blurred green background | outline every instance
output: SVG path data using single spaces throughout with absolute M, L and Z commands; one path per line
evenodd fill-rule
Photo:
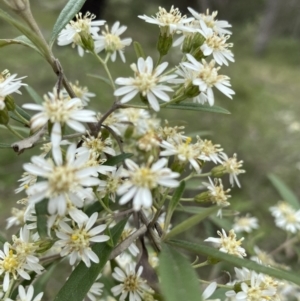
M 268 210 L 269 206 L 275 204 L 280 198 L 267 178 L 267 173 L 276 173 L 298 195 L 300 195 L 299 175 L 300 169 L 300 122 L 298 118 L 300 111 L 299 99 L 300 91 L 300 18 L 300 2 L 295 0 L 265 0 L 242 1 L 238 0 L 174 1 L 108 0 L 101 16 L 111 26 L 116 19 L 129 27 L 123 37 L 131 37 L 141 43 L 148 54 L 157 57 L 154 46 L 158 35 L 158 28 L 137 18 L 140 14 L 155 15 L 158 6 L 163 6 L 168 9 L 173 4 L 183 9 L 188 5 L 199 11 L 204 11 L 207 6 L 212 10 L 219 10 L 218 19 L 228 20 L 233 26 L 233 35 L 231 40 L 234 44 L 233 52 L 237 61 L 228 67 L 222 67 L 222 73 L 229 75 L 236 94 L 233 100 L 223 97 L 220 93 L 216 93 L 216 104 L 230 111 L 231 115 L 196 112 L 161 111 L 157 116 L 171 120 L 186 126 L 186 132 L 207 131 L 211 133 L 208 137 L 221 145 L 229 156 L 236 152 L 240 160 L 244 160 L 245 174 L 239 177 L 243 189 L 233 188 L 231 195 L 236 209 L 246 209 L 260 219 L 262 228 L 266 235 L 271 232 L 274 224 Z M 42 95 L 53 88 L 57 79 L 51 69 L 39 55 L 26 48 L 19 46 L 10 46 L 0 49 L 0 70 L 9 69 L 12 74 L 16 73 L 20 76 L 28 76 L 25 81 Z M 88 86 L 90 91 L 97 93 L 97 98 L 91 102 L 94 109 L 105 111 L 113 101 L 110 92 L 102 82 L 87 76 L 87 73 L 105 75 L 100 67 L 88 53 L 82 59 L 71 46 L 62 47 L 54 46 L 54 53 L 60 59 L 66 75 L 72 83 L 79 79 L 81 85 Z M 25 152 L 19 156 L 10 149 L 0 149 L 0 190 L 1 230 L 5 227 L 5 220 L 9 215 L 10 209 L 21 196 L 13 193 L 22 172 L 22 163 L 27 162 L 33 154 L 38 152 L 37 148 Z M 45 36 L 49 38 L 55 20 L 66 1 L 58 0 L 44 1 L 33 0 L 31 3 L 33 12 Z M 20 35 L 16 30 L 0 19 L 0 38 L 12 38 Z M 114 76 L 127 76 L 131 71 L 118 59 L 115 64 L 110 64 Z M 1 142 L 8 143 L 15 141 L 5 130 L 0 129 Z M 27 93 L 23 88 L 23 96 L 15 96 L 19 104 L 32 102 Z M 128 62 L 135 62 L 135 56 L 132 46 L 127 49 L 125 54 Z M 174 49 L 166 59 L 176 63 L 178 50 Z M 260 243 L 270 249 L 278 243 L 277 239 Z M 0 7 L 7 10 L 1 1 Z

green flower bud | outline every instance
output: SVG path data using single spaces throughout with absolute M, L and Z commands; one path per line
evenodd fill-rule
M 54 242 L 50 239 L 44 239 L 46 240 L 39 241 L 37 242 L 38 248 L 37 253 L 43 253 L 50 249 L 53 246 Z
M 157 48 L 161 56 L 162 56 L 166 55 L 169 51 L 171 47 L 173 42 L 173 38 L 172 35 L 169 35 L 165 33 L 164 34 L 160 33 L 159 38 L 157 44 Z
M 14 111 L 16 109 L 15 102 L 13 97 L 9 95 L 8 94 L 5 98 L 5 105 L 9 112 L 10 111 Z
M 199 203 L 210 202 L 211 200 L 210 192 L 208 191 L 201 193 L 195 196 L 194 200 Z
M 6 107 L 5 106 L 3 110 L 0 110 L 0 124 L 7 125 L 9 121 L 10 118 L 9 117 L 8 111 Z
M 208 256 L 207 261 L 209 264 L 214 265 L 220 262 L 220 260 L 210 256 Z
M 211 173 L 212 177 L 217 177 L 217 178 L 221 177 L 225 174 L 227 173 L 226 168 L 226 167 L 222 165 L 219 165 L 215 167 L 211 170 Z

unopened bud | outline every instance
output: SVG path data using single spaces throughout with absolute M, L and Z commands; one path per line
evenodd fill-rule
M 220 260 L 216 258 L 209 256 L 208 255 L 207 261 L 209 264 L 214 265 L 220 262 Z
M 5 107 L 1 110 L 0 111 L 0 124 L 7 125 L 9 121 L 10 118 L 9 117 L 8 111 L 6 107 Z
M 54 242 L 50 239 L 46 239 L 42 241 L 38 241 L 38 243 L 37 241 L 38 247 L 37 253 L 43 253 L 47 251 L 53 246 Z
M 5 98 L 5 105 L 9 112 L 10 111 L 14 111 L 16 109 L 15 102 L 13 97 L 9 95 L 8 94 Z
M 211 200 L 210 192 L 208 191 L 201 193 L 195 196 L 194 201 L 198 203 L 210 202 Z
M 215 167 L 211 170 L 211 173 L 212 177 L 217 177 L 217 178 L 221 177 L 225 174 L 227 173 L 226 168 L 226 167 L 222 165 L 219 165 Z
M 173 42 L 173 38 L 172 35 L 168 35 L 167 33 L 160 33 L 159 38 L 157 44 L 157 48 L 161 56 L 162 56 L 166 55 L 169 51 L 171 47 Z

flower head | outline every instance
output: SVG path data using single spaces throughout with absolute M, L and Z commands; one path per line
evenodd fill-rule
M 239 239 L 241 240 L 236 240 L 236 235 L 234 231 L 235 230 L 231 230 L 230 229 L 228 237 L 224 229 L 222 229 L 222 233 L 219 231 L 217 232 L 220 237 L 221 238 L 215 238 L 211 237 L 206 239 L 205 241 L 210 242 L 216 243 L 217 244 L 220 251 L 226 253 L 234 255 L 242 258 L 246 256 L 246 254 L 245 249 L 241 247 L 242 242 L 244 238 Z
M 5 106 L 5 97 L 13 93 L 15 93 L 22 94 L 19 90 L 21 86 L 27 86 L 27 84 L 22 83 L 22 79 L 26 77 L 16 78 L 17 74 L 10 75 L 9 71 L 7 69 L 0 73 L 0 110 L 3 110 Z
M 121 295 L 120 300 L 125 300 L 129 294 L 129 301 L 139 301 L 142 299 L 144 292 L 148 292 L 151 290 L 144 279 L 140 277 L 144 268 L 141 265 L 138 269 L 136 273 L 135 268 L 135 263 L 131 263 L 126 266 L 125 271 L 121 270 L 120 268 L 116 267 L 112 275 L 116 280 L 123 283 L 113 287 L 111 290 L 114 296 Z
M 174 8 L 174 6 L 172 6 L 169 12 L 164 8 L 160 7 L 158 12 L 154 18 L 154 16 L 150 17 L 146 16 L 147 15 L 139 16 L 138 17 L 144 20 L 149 23 L 158 25 L 160 28 L 162 34 L 172 35 L 176 32 L 182 30 L 190 30 L 184 25 L 192 21 L 195 18 L 188 18 L 184 15 L 183 17 L 182 15 L 178 8 Z
M 78 81 L 76 81 L 75 84 L 71 83 L 70 84 L 72 89 L 77 97 L 81 99 L 82 105 L 82 106 L 86 106 L 89 102 L 91 97 L 95 97 L 96 95 L 95 93 L 89 92 L 88 88 L 86 87 L 82 87 L 80 86 Z M 62 91 L 64 98 L 68 99 L 69 98 L 69 94 L 68 93 L 65 89 Z
M 82 12 L 76 15 L 76 20 L 71 20 L 69 24 L 66 25 L 66 28 L 61 31 L 58 37 L 58 45 L 63 46 L 72 44 L 74 48 L 77 44 L 79 56 L 84 56 L 84 49 L 93 50 L 93 39 L 97 34 L 100 28 L 98 27 L 103 25 L 106 22 L 102 20 L 92 21 L 97 17 L 88 12 L 85 16 L 82 16 Z
M 42 292 L 41 292 L 33 298 L 34 294 L 34 288 L 31 284 L 28 288 L 27 293 L 25 289 L 22 285 L 19 285 L 18 288 L 18 298 L 15 300 L 22 301 L 41 301 L 42 298 L 44 293 Z M 4 299 L 7 301 L 13 301 L 12 299 L 8 298 L 9 299 Z
M 245 232 L 249 233 L 253 231 L 255 229 L 259 229 L 258 220 L 256 217 L 251 217 L 248 213 L 246 216 L 242 217 L 235 218 L 233 228 L 235 232 Z
M 187 58 L 189 62 L 182 63 L 183 66 L 194 71 L 197 75 L 194 75 L 193 84 L 194 85 L 199 87 L 199 91 L 204 93 L 206 95 L 208 103 L 212 106 L 214 103 L 214 94 L 212 88 L 215 87 L 220 91 L 227 97 L 231 98 L 235 93 L 230 87 L 231 85 L 229 81 L 229 77 L 224 75 L 219 75 L 218 73 L 219 67 L 215 68 L 215 62 L 213 59 L 209 64 L 203 59 L 201 63 L 196 60 L 191 54 L 186 54 Z
M 271 214 L 275 217 L 275 222 L 276 226 L 286 231 L 288 231 L 292 233 L 295 233 L 300 230 L 300 210 L 296 210 L 287 203 L 288 202 L 283 202 L 280 202 L 275 206 L 270 207 Z
M 124 95 L 119 102 L 124 103 L 129 101 L 133 98 L 139 93 L 140 93 L 142 97 L 146 99 L 154 111 L 159 111 L 160 107 L 158 99 L 167 102 L 171 99 L 164 91 L 173 91 L 170 87 L 163 84 L 176 77 L 178 75 L 168 75 L 164 76 L 160 74 L 167 68 L 168 64 L 167 62 L 162 63 L 154 69 L 153 66 L 153 61 L 151 57 L 147 57 L 147 59 L 140 57 L 138 60 L 137 64 L 132 64 L 131 67 L 135 74 L 135 78 L 116 78 L 116 84 L 124 86 L 125 87 L 118 88 L 114 93 L 115 96 L 119 96 Z
M 93 252 L 90 246 L 91 242 L 103 242 L 109 240 L 109 236 L 105 235 L 98 235 L 106 229 L 106 225 L 99 225 L 93 228 L 98 216 L 98 212 L 95 212 L 85 222 L 76 226 L 72 228 L 66 223 L 62 221 L 59 223 L 60 229 L 56 233 L 56 235 L 59 239 L 55 244 L 63 248 L 60 254 L 63 257 L 70 254 L 70 264 L 74 265 L 77 259 L 82 259 L 88 268 L 92 265 L 90 261 L 92 261 L 99 264 L 99 259 L 95 252 Z
M 102 35 L 97 36 L 96 35 L 94 44 L 95 46 L 95 52 L 98 53 L 104 50 L 109 53 L 111 54 L 111 60 L 114 62 L 116 59 L 117 52 L 120 56 L 122 61 L 125 62 L 125 57 L 123 52 L 125 47 L 125 46 L 129 46 L 131 44 L 132 40 L 131 38 L 120 39 L 120 35 L 126 31 L 127 27 L 125 26 L 120 26 L 120 22 L 115 22 L 110 31 L 108 26 L 105 26 L 105 32 L 104 29 L 101 33 Z
M 32 164 L 25 164 L 24 169 L 34 175 L 41 177 L 42 181 L 30 186 L 26 191 L 29 197 L 29 203 L 36 203 L 45 198 L 49 198 L 48 210 L 51 215 L 57 212 L 61 215 L 66 214 L 67 204 L 69 200 L 78 207 L 82 207 L 83 203 L 82 199 L 78 197 L 78 193 L 85 195 L 85 187 L 94 186 L 98 185 L 100 181 L 97 177 L 98 175 L 99 167 L 85 167 L 84 163 L 88 160 L 89 154 L 88 152 L 76 159 L 76 144 L 71 144 L 68 149 L 65 162 L 63 162 L 60 148 L 56 149 L 54 160 L 49 159 L 47 160 L 38 156 L 32 157 Z
M 124 177 L 128 177 L 127 181 L 124 182 L 118 189 L 117 193 L 122 196 L 118 202 L 122 205 L 128 202 L 133 198 L 133 206 L 134 210 L 138 211 L 141 207 L 148 208 L 152 207 L 152 193 L 151 191 L 159 186 L 169 187 L 173 188 L 178 186 L 179 182 L 175 178 L 179 177 L 179 174 L 174 172 L 170 169 L 164 166 L 167 164 L 167 159 L 163 158 L 156 161 L 150 168 L 151 160 L 149 160 L 148 165 L 139 167 L 136 163 L 129 159 L 125 159 L 125 163 L 128 169 L 124 171 Z
M 195 19 L 199 21 L 200 25 L 203 28 L 205 26 L 209 28 L 213 29 L 214 32 L 218 34 L 231 34 L 231 32 L 227 28 L 233 27 L 226 21 L 222 20 L 220 21 L 215 19 L 218 13 L 217 11 L 212 12 L 210 16 L 209 11 L 207 8 L 206 14 L 200 14 L 196 12 L 196 11 L 189 7 L 188 9 Z

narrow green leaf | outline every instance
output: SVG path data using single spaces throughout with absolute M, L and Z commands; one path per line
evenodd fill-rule
M 29 95 L 32 99 L 33 100 L 38 104 L 42 104 L 44 102 L 43 98 L 30 86 L 28 85 L 26 86 L 25 87 L 25 88 Z
M 4 143 L 0 143 L 0 149 L 3 148 L 12 148 L 11 145 Z
M 124 153 L 110 158 L 103 164 L 105 165 L 114 166 L 124 161 L 124 160 L 133 156 L 133 154 L 129 153 Z
M 47 284 L 59 262 L 56 261 L 56 262 L 51 263 L 44 273 L 39 277 L 38 277 L 34 283 L 34 292 L 36 296 L 39 293 L 44 291 Z
M 48 201 L 49 200 L 45 199 L 43 201 L 36 203 L 35 207 L 37 219 L 37 229 L 40 236 L 41 237 L 43 238 L 47 236 L 47 220 L 48 208 L 47 210 L 48 205 Z
M 216 113 L 227 114 L 231 114 L 229 111 L 221 107 L 215 106 L 203 105 L 196 103 L 181 103 L 177 104 L 173 104 L 167 105 L 164 107 L 161 108 L 168 109 L 186 110 L 201 111 Z
M 45 45 L 44 44 L 41 40 L 32 30 L 25 26 L 15 18 L 14 18 L 1 9 L 0 10 L 0 18 L 1 18 L 10 24 L 15 27 L 23 34 L 39 49 L 42 54 L 48 54 L 49 52 Z
M 18 126 L 12 126 L 11 124 L 11 128 L 12 128 L 18 132 L 23 132 L 21 133 L 29 134 L 29 130 L 30 132 L 29 128 Z M 0 128 L 3 129 L 7 130 L 7 129 L 4 125 L 0 125 Z M 13 118 L 11 115 L 10 117 L 16 120 L 18 118 Z
M 182 181 L 179 186 L 180 187 L 177 187 L 175 191 L 169 204 L 169 210 L 173 213 L 177 206 L 180 201 L 180 197 L 181 198 L 185 188 L 185 181 Z
M 80 10 L 82 6 L 86 0 L 69 0 L 68 2 L 63 9 L 58 17 L 55 24 L 53 28 L 52 34 L 49 43 L 49 45 L 51 48 L 58 35 L 61 31 L 69 22 Z
M 31 118 L 31 116 L 24 110 L 19 106 L 16 104 L 15 103 L 16 107 L 16 111 L 24 118 L 29 121 Z
M 3 47 L 15 44 L 20 45 L 22 45 L 31 48 L 40 53 L 40 50 L 24 35 L 17 37 L 13 39 L 0 39 L 0 47 Z
M 257 272 L 269 275 L 276 278 L 285 280 L 290 281 L 300 286 L 300 278 L 298 273 L 293 272 L 275 268 L 267 267 L 250 260 L 239 258 L 235 256 L 221 252 L 217 249 L 201 244 L 197 244 L 179 240 L 172 240 L 167 242 L 170 244 L 179 247 L 197 254 L 201 254 L 206 256 L 211 257 L 230 264 L 235 267 L 244 267 Z
M 170 238 L 175 236 L 191 228 L 196 225 L 203 220 L 218 210 L 219 208 L 218 206 L 215 206 L 208 208 L 189 218 L 181 223 L 175 227 L 166 235 L 166 239 L 170 239 Z
M 140 58 L 141 57 L 145 59 L 146 57 L 143 49 L 140 43 L 136 41 L 134 41 L 133 44 L 134 48 L 137 58 Z
M 87 74 L 87 76 L 98 79 L 102 81 L 110 86 L 111 86 L 111 82 L 106 78 L 102 76 L 93 74 Z
M 283 200 L 284 201 L 288 202 L 293 208 L 297 210 L 300 209 L 300 205 L 299 200 L 297 197 L 283 181 L 278 177 L 273 174 L 269 174 L 268 177 L 271 182 L 281 196 Z
M 90 288 L 95 281 L 102 269 L 106 263 L 113 248 L 105 243 L 97 243 L 92 246 L 92 250 L 96 253 L 99 258 L 100 262 L 97 264 L 92 263 L 91 267 L 89 268 L 82 262 L 79 263 L 68 279 L 55 298 L 54 301 L 82 301 L 85 297 Z M 120 221 L 114 228 L 110 229 L 112 235 L 112 239 L 115 244 L 117 243 L 122 233 L 126 223 L 127 219 Z
M 163 295 L 166 301 L 181 301 L 185 300 L 202 301 L 202 296 L 200 291 L 199 282 L 196 273 L 187 259 L 171 247 L 162 244 L 162 251 L 159 257 L 159 265 L 158 269 L 160 278 L 160 283 Z

